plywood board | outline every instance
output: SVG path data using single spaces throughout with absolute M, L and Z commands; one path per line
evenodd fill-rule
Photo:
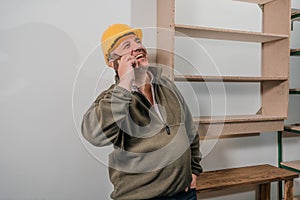
M 262 114 L 265 115 L 286 116 L 287 118 L 288 112 L 289 90 L 289 83 L 288 81 L 278 82 L 280 81 L 276 82 L 275 81 L 271 82 L 267 82 L 263 82 L 261 85 L 262 107 Z
M 268 121 L 272 121 L 283 120 L 287 118 L 283 116 L 277 116 L 259 115 L 229 115 L 227 116 L 208 116 L 196 117 L 195 116 L 194 121 L 197 122 L 204 124 L 219 123 L 225 123 L 223 122 L 229 123 L 248 122 L 253 122 Z
M 295 89 L 290 89 L 289 92 L 291 94 L 300 94 L 300 88 L 293 88 Z
M 236 0 L 234 1 L 238 1 L 252 3 L 260 4 L 260 5 L 268 3 L 272 1 L 275 1 L 273 0 Z
M 300 160 L 296 160 L 298 161 L 283 162 L 281 162 L 281 165 L 292 168 L 298 170 L 300 170 Z
M 282 34 L 273 34 L 256 32 L 244 31 L 232 30 L 216 28 L 201 27 L 197 26 L 184 25 L 176 24 L 175 27 L 175 36 L 188 37 L 203 38 L 207 39 L 224 40 L 230 40 L 234 41 L 251 42 L 262 43 L 279 40 L 283 39 L 288 38 L 288 35 Z
M 291 10 L 291 14 L 292 16 L 296 14 L 299 14 L 300 13 L 300 9 L 292 8 Z
M 292 9 L 291 14 L 291 19 L 294 21 L 300 21 L 300 9 Z
M 190 75 L 187 75 L 183 76 L 174 76 L 174 81 L 180 81 L 199 82 L 254 82 L 273 81 L 281 81 L 288 80 L 288 77 L 259 77 L 241 76 L 204 76 Z
M 299 177 L 299 174 L 283 169 L 279 168 L 269 165 L 259 165 L 257 166 L 252 166 L 236 168 L 219 170 L 205 172 L 200 174 L 197 181 L 197 189 L 201 194 L 201 191 L 212 191 L 221 190 L 232 187 L 239 186 L 259 184 L 264 184 L 269 182 L 273 182 L 283 180 L 288 180 Z
M 269 132 L 282 131 L 284 125 L 283 120 L 279 120 L 275 121 L 257 121 L 253 122 L 249 121 L 241 122 L 221 123 L 211 124 L 199 124 L 198 127 L 198 131 L 200 138 L 206 137 L 211 138 L 216 138 L 237 135 L 241 134 L 245 134 L 261 132 Z
M 284 130 L 288 132 L 296 133 L 300 134 L 300 123 L 296 123 L 298 124 L 286 125 L 284 128 Z
M 300 56 L 300 48 L 296 49 L 291 49 L 290 51 L 290 55 L 293 56 Z

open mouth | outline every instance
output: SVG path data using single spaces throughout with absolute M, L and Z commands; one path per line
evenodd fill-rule
M 137 54 L 139 55 L 135 56 L 136 60 L 146 57 L 145 56 L 144 54 Z
M 147 54 L 145 49 L 141 48 L 139 49 L 135 49 L 137 50 L 132 51 L 132 55 L 135 53 L 139 53 L 135 56 L 136 60 L 138 60 L 144 58 L 145 58 Z

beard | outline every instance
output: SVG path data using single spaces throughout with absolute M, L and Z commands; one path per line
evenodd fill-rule
M 150 66 L 140 66 L 136 68 L 134 68 L 135 80 L 135 84 L 139 87 L 145 84 L 149 83 L 150 80 L 147 80 L 148 76 L 147 74 L 148 68 Z

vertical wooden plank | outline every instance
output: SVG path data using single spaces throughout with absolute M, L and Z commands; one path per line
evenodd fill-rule
M 273 1 L 268 3 L 264 5 L 263 16 L 263 32 L 267 33 L 288 34 L 289 34 L 290 30 L 290 24 L 291 8 L 291 4 L 290 0 L 275 0 Z
M 287 117 L 288 113 L 288 108 L 289 88 L 289 82 L 287 81 L 269 81 L 271 82 L 266 82 L 262 83 L 261 87 L 262 89 L 262 113 L 263 115 L 267 115 L 278 116 Z
M 289 51 L 290 47 L 290 41 L 289 37 L 290 33 L 290 19 L 291 5 L 290 0 L 275 0 L 264 5 L 263 12 L 263 32 L 267 33 L 282 34 L 287 35 L 288 38 L 281 40 L 266 43 L 262 44 L 262 76 L 281 77 L 288 77 L 289 75 L 290 55 Z M 289 96 L 288 91 L 289 85 L 289 81 L 285 81 L 283 82 L 264 82 L 261 84 L 262 102 L 262 114 L 264 115 L 287 116 L 288 108 L 288 100 Z
M 289 73 L 290 55 L 290 49 L 289 44 L 290 46 L 289 38 L 288 38 L 280 40 L 271 42 L 263 43 L 262 46 L 262 75 L 269 76 L 273 77 L 274 76 L 288 77 Z
M 289 180 L 287 180 L 285 181 L 284 192 L 284 200 L 293 200 L 294 195 L 293 192 L 294 194 L 293 183 L 293 179 Z
M 174 27 L 175 21 L 175 0 L 157 0 L 157 47 L 156 62 L 167 68 L 164 68 L 164 75 L 168 76 L 169 78 L 173 80 L 174 78 L 173 70 L 174 66 L 174 45 L 175 25 Z
M 260 200 L 270 200 L 270 183 L 265 183 L 267 184 L 261 184 L 260 187 L 259 192 L 260 190 Z

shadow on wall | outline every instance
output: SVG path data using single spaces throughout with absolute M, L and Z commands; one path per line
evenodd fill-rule
M 68 151 L 68 148 L 62 148 L 70 138 L 70 134 L 74 134 L 74 129 L 71 106 L 72 96 L 72 86 L 79 60 L 78 52 L 74 43 L 70 37 L 63 31 L 51 25 L 43 23 L 29 23 L 7 30 L 0 30 L 0 72 L 1 76 L 0 83 L 0 116 L 1 124 L 0 157 L 1 175 L 0 187 L 4 193 L 4 197 L 13 191 L 19 190 L 18 195 L 26 194 L 26 191 L 30 191 L 30 186 L 41 192 L 47 188 L 52 187 L 53 182 L 52 179 L 60 174 L 59 170 L 59 166 L 64 163 L 66 159 L 62 155 L 58 155 L 59 149 Z M 43 184 L 39 184 L 42 180 Z
M 75 45 L 71 38 L 63 31 L 51 25 L 43 23 L 29 23 L 7 30 L 1 30 L 0 35 L 0 75 L 1 73 L 0 85 L 1 95 L 0 102 L 3 107 L 1 114 L 15 121 L 16 117 L 15 114 L 29 117 L 38 121 L 45 117 L 49 117 L 48 120 L 52 117 L 51 113 L 58 111 L 66 111 L 67 107 L 70 109 L 71 93 L 71 86 L 76 70 L 74 66 L 78 64 L 79 58 Z

